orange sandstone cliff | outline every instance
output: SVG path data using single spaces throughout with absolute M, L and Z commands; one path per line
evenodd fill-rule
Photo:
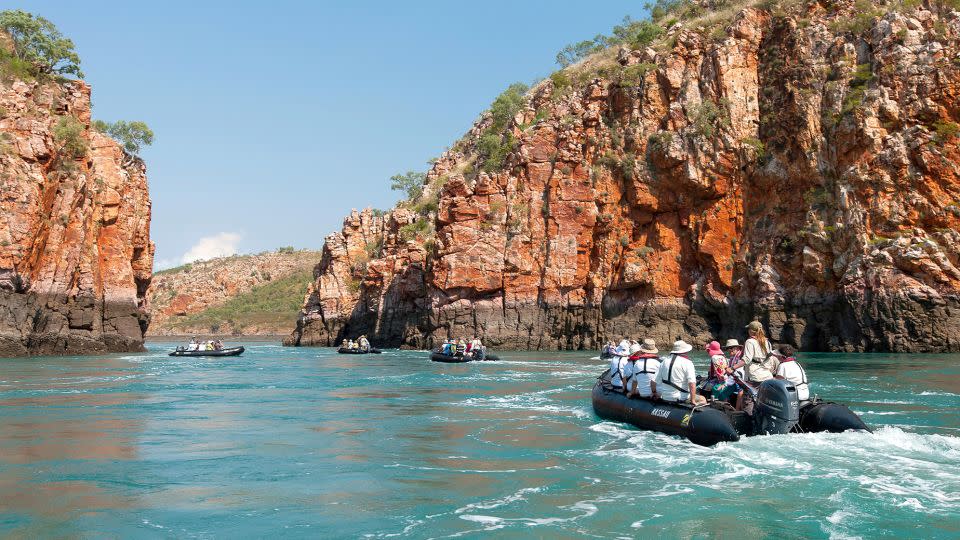
M 90 87 L 81 81 L 31 83 L 10 78 L 0 83 L 0 281 L 0 357 L 33 354 L 66 354 L 142 350 L 148 318 L 145 296 L 152 272 L 154 248 L 149 236 L 151 210 L 144 162 L 128 154 L 111 138 L 90 129 Z
M 743 337 L 743 325 L 753 318 L 764 320 L 774 339 L 810 350 L 861 351 L 960 351 L 960 46 L 960 14 L 947 2 L 861 2 L 724 3 L 726 12 L 703 4 L 688 17 L 666 18 L 663 35 L 650 44 L 602 51 L 532 87 L 502 140 L 515 140 L 500 167 L 487 167 L 491 114 L 484 115 L 467 135 L 433 164 L 420 197 L 383 216 L 353 211 L 341 231 L 328 236 L 316 276 L 288 345 L 330 345 L 365 332 L 378 345 L 426 347 L 446 336 L 482 336 L 491 346 L 505 348 L 592 348 L 616 336 L 653 337 L 663 343 L 681 336 L 700 344 L 712 338 Z

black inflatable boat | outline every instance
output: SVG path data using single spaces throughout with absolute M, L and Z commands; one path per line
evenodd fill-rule
M 706 446 L 739 440 L 740 436 L 828 431 L 837 433 L 849 430 L 870 430 L 856 414 L 844 405 L 816 400 L 799 404 L 795 386 L 786 381 L 773 379 L 760 384 L 753 418 L 725 402 L 712 401 L 706 405 L 695 407 L 689 404 L 668 402 L 643 398 L 629 398 L 609 383 L 608 372 L 604 372 L 592 390 L 592 400 L 595 413 L 602 418 L 629 423 L 639 428 L 685 437 L 695 443 Z
M 379 349 L 371 348 L 367 350 L 353 349 L 343 348 L 339 348 L 337 352 L 340 354 L 381 354 L 381 351 Z
M 178 347 L 175 351 L 169 353 L 169 356 L 198 357 L 202 357 L 206 356 L 213 357 L 219 357 L 240 356 L 245 350 L 243 346 L 215 350 L 188 350 L 182 347 Z
M 438 351 L 433 351 L 431 354 L 431 360 L 435 362 L 454 363 L 463 363 L 473 361 L 495 361 L 500 359 L 497 356 L 485 353 L 479 357 L 475 356 L 448 355 Z

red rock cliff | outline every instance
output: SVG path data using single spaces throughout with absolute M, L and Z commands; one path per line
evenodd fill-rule
M 329 345 L 364 332 L 377 344 L 425 347 L 441 337 L 479 335 L 498 348 L 591 348 L 621 334 L 670 341 L 679 335 L 700 343 L 712 338 L 743 337 L 743 325 L 756 316 L 767 324 L 774 339 L 814 350 L 960 351 L 960 174 L 957 132 L 960 115 L 960 17 L 944 3 L 892 6 L 862 2 L 788 3 L 769 9 L 748 6 L 725 13 L 714 11 L 669 25 L 662 39 L 637 51 L 626 47 L 598 54 L 533 88 L 509 129 L 517 143 L 499 172 L 481 172 L 480 137 L 492 121 L 488 114 L 432 167 L 421 199 L 382 217 L 354 212 L 327 241 L 314 283 L 288 344 Z
M 149 236 L 151 206 L 143 161 L 126 154 L 114 140 L 90 129 L 90 88 L 80 80 L 59 84 L 10 80 L 0 83 L 0 244 L 0 355 L 63 354 L 141 350 L 148 317 L 144 298 L 152 271 L 154 249 Z

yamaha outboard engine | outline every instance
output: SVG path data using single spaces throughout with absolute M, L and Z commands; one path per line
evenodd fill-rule
M 777 379 L 771 379 L 761 383 L 756 398 L 756 404 L 754 410 L 754 421 L 758 434 L 782 434 L 789 433 L 799 421 L 799 403 L 797 391 L 794 385 L 788 381 Z

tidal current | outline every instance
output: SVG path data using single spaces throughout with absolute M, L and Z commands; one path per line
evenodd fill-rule
M 0 360 L 0 536 L 32 538 L 230 538 L 281 535 L 285 538 L 619 538 L 623 537 L 834 538 L 957 538 L 960 534 L 960 355 L 803 354 L 800 358 L 812 382 L 811 393 L 849 404 L 875 431 L 871 433 L 817 434 L 755 437 L 706 449 L 681 439 L 600 420 L 591 410 L 590 389 L 605 365 L 587 352 L 499 352 L 501 362 L 434 364 L 423 351 L 386 351 L 381 355 L 337 355 L 333 349 L 288 348 L 266 343 L 249 344 L 243 357 L 219 359 L 171 358 L 165 354 L 173 345 L 154 342 L 144 354 Z M 702 373 L 707 363 L 703 354 L 694 360 Z

